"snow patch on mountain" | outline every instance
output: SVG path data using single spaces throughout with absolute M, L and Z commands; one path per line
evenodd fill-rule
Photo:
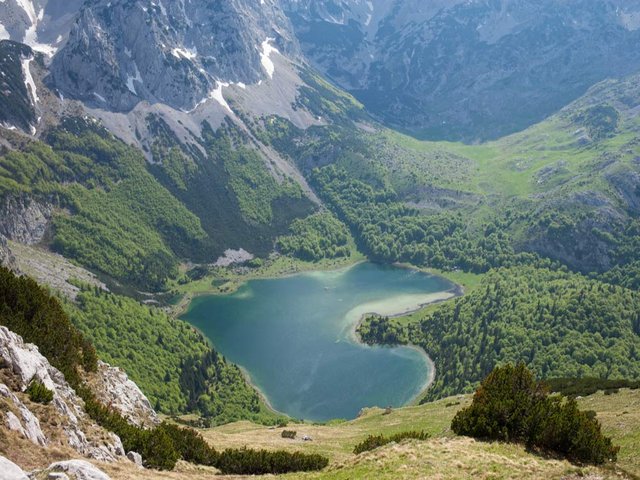
M 275 67 L 273 62 L 269 56 L 273 53 L 280 53 L 271 43 L 275 40 L 272 38 L 267 38 L 261 45 L 261 64 L 271 80 L 275 71 Z

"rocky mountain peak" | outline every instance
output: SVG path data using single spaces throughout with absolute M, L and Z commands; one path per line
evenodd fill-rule
M 270 75 L 268 57 L 273 49 L 290 56 L 297 56 L 298 49 L 287 18 L 273 0 L 257 2 L 248 0 L 214 1 L 148 1 L 101 0 L 84 6 L 71 30 L 67 44 L 54 58 L 52 68 L 52 82 L 62 94 L 117 111 L 128 111 L 141 101 L 166 104 L 176 109 L 191 110 L 205 99 L 213 97 L 217 88 L 224 83 L 252 84 L 258 82 Z
M 0 4 L 0 40 L 8 39 L 26 44 L 35 50 L 51 57 L 65 42 L 71 25 L 84 0 L 3 0 Z
M 436 0 L 427 2 L 419 0 L 283 0 L 283 5 L 293 24 L 304 54 L 314 66 L 357 97 L 373 113 L 385 122 L 433 139 L 481 140 L 498 137 L 524 128 L 548 116 L 586 92 L 589 87 L 606 78 L 625 76 L 640 69 L 640 56 L 634 47 L 640 38 L 640 0 Z

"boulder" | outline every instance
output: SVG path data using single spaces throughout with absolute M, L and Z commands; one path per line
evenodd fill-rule
M 50 476 L 47 478 L 52 478 L 51 475 L 62 473 L 66 475 L 66 477 L 72 480 L 110 480 L 110 477 L 95 466 L 87 461 L 79 460 L 70 460 L 53 463 L 44 472 Z M 65 478 L 63 477 L 52 477 L 55 478 Z
M 19 466 L 2 456 L 0 456 L 0 480 L 29 480 L 29 477 L 27 475 Z
M 143 462 L 142 457 L 139 453 L 131 451 L 127 453 L 127 458 L 138 466 L 143 468 Z

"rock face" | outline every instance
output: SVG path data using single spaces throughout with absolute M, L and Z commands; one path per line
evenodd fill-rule
M 9 39 L 29 45 L 35 50 L 43 53 L 48 56 L 52 56 L 65 41 L 69 30 L 84 0 L 3 0 L 0 4 L 0 18 L 3 22 L 0 26 L 0 40 Z
M 44 236 L 53 212 L 53 206 L 47 203 L 37 201 L 27 197 L 5 197 L 0 204 L 0 233 L 9 239 L 21 243 L 29 245 L 35 244 L 41 241 Z
M 640 51 L 633 47 L 640 39 L 640 0 L 504 0 L 486 1 L 446 0 L 283 0 L 283 5 L 292 22 L 304 53 L 315 66 L 357 97 L 373 112 L 389 123 L 410 129 L 426 137 L 471 140 L 493 138 L 521 129 L 543 119 L 586 92 L 589 87 L 604 79 L 634 73 L 640 66 Z
M 98 368 L 98 372 L 95 379 L 92 383 L 94 390 L 101 402 L 115 409 L 132 423 L 138 426 L 145 426 L 150 427 L 159 424 L 160 422 L 156 413 L 153 409 L 149 401 L 136 384 L 128 378 L 127 374 L 121 369 L 116 367 L 112 367 L 103 362 L 99 361 Z
M 42 431 L 39 421 L 35 416 L 24 404 L 6 385 L 0 383 L 0 398 L 4 398 L 10 408 L 5 413 L 5 424 L 9 429 L 17 432 L 37 445 L 42 446 L 46 446 L 47 442 L 45 435 Z
M 0 93 L 0 125 L 10 129 L 18 128 L 27 132 L 32 132 L 37 123 L 36 112 L 36 96 L 35 85 L 31 76 L 30 64 L 34 58 L 33 50 L 25 45 L 2 39 L 0 43 Z M 0 19 L 4 17 L 0 13 Z
M 202 0 L 150 1 L 101 0 L 85 5 L 70 33 L 68 43 L 55 57 L 52 66 L 53 85 L 66 96 L 76 98 L 99 107 L 119 111 L 128 111 L 143 100 L 153 103 L 160 102 L 177 109 L 192 110 L 205 99 L 215 97 L 223 82 L 244 84 L 255 83 L 272 74 L 269 56 L 272 49 L 296 56 L 297 46 L 286 17 L 275 1 L 234 0 L 210 2 Z
M 34 379 L 38 380 L 54 393 L 52 406 L 60 420 L 59 425 L 69 446 L 85 456 L 102 461 L 113 461 L 119 456 L 125 455 L 122 444 L 118 437 L 110 433 L 104 438 L 93 438 L 87 433 L 97 429 L 84 412 L 83 403 L 66 381 L 62 373 L 49 364 L 48 360 L 40 354 L 36 346 L 24 343 L 21 337 L 10 331 L 5 327 L 0 327 L 0 363 L 10 374 L 17 389 L 23 392 Z M 22 433 L 33 442 L 41 445 L 48 442 L 36 418 L 25 411 L 26 407 L 9 389 L 7 385 L 0 385 L 0 395 L 13 404 L 12 416 L 4 416 L 16 431 L 22 428 Z M 13 412 L 16 408 L 20 416 Z
M 4 266 L 14 271 L 17 269 L 15 258 L 12 253 L 8 245 L 6 237 L 0 234 L 0 265 Z

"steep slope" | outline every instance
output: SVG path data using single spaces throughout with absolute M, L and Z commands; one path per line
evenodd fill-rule
M 640 3 L 636 1 L 604 0 L 593 1 L 523 0 L 472 1 L 453 0 L 430 2 L 415 0 L 336 0 L 332 1 L 286 0 L 284 4 L 305 54 L 317 68 L 353 94 L 386 123 L 428 138 L 472 141 L 496 138 L 522 129 L 543 119 L 581 95 L 591 86 L 599 81 L 636 72 L 640 66 L 640 57 L 637 52 Z
M 623 270 L 610 278 L 628 277 L 628 286 L 637 286 L 634 250 L 640 190 L 640 152 L 636 138 L 639 130 L 637 74 L 618 81 L 606 81 L 593 87 L 587 94 L 546 120 L 522 132 L 477 146 L 443 142 L 423 142 L 388 131 L 369 132 L 359 129 L 316 127 L 303 131 L 285 123 L 274 123 L 268 130 L 274 146 L 297 163 L 312 180 L 318 193 L 351 228 L 363 251 L 385 261 L 407 261 L 439 268 L 484 271 L 488 264 L 503 265 L 513 259 L 512 253 L 531 252 L 557 260 L 575 270 L 602 273 L 618 267 Z
M 84 0 L 6 0 L 0 3 L 0 40 L 9 39 L 26 44 L 35 50 L 44 54 L 49 57 L 55 54 L 60 47 L 65 44 L 69 31 Z
M 200 1 L 146 2 L 104 1 L 91 3 L 83 8 L 71 31 L 67 45 L 53 60 L 52 79 L 57 88 L 66 95 L 120 111 L 130 111 L 141 99 L 153 103 L 160 102 L 178 109 L 192 110 L 204 99 L 215 96 L 222 83 L 253 84 L 273 73 L 268 57 L 271 50 L 276 49 L 288 55 L 295 55 L 297 51 L 295 40 L 289 30 L 288 22 L 275 3 L 260 4 L 244 0 L 210 3 Z
M 33 80 L 30 65 L 34 58 L 34 52 L 26 45 L 9 41 L 0 41 L 0 70 L 3 74 L 0 86 L 3 93 L 0 97 L 0 123 L 6 128 L 12 129 L 19 128 L 25 131 L 33 132 L 36 124 L 37 89 Z

